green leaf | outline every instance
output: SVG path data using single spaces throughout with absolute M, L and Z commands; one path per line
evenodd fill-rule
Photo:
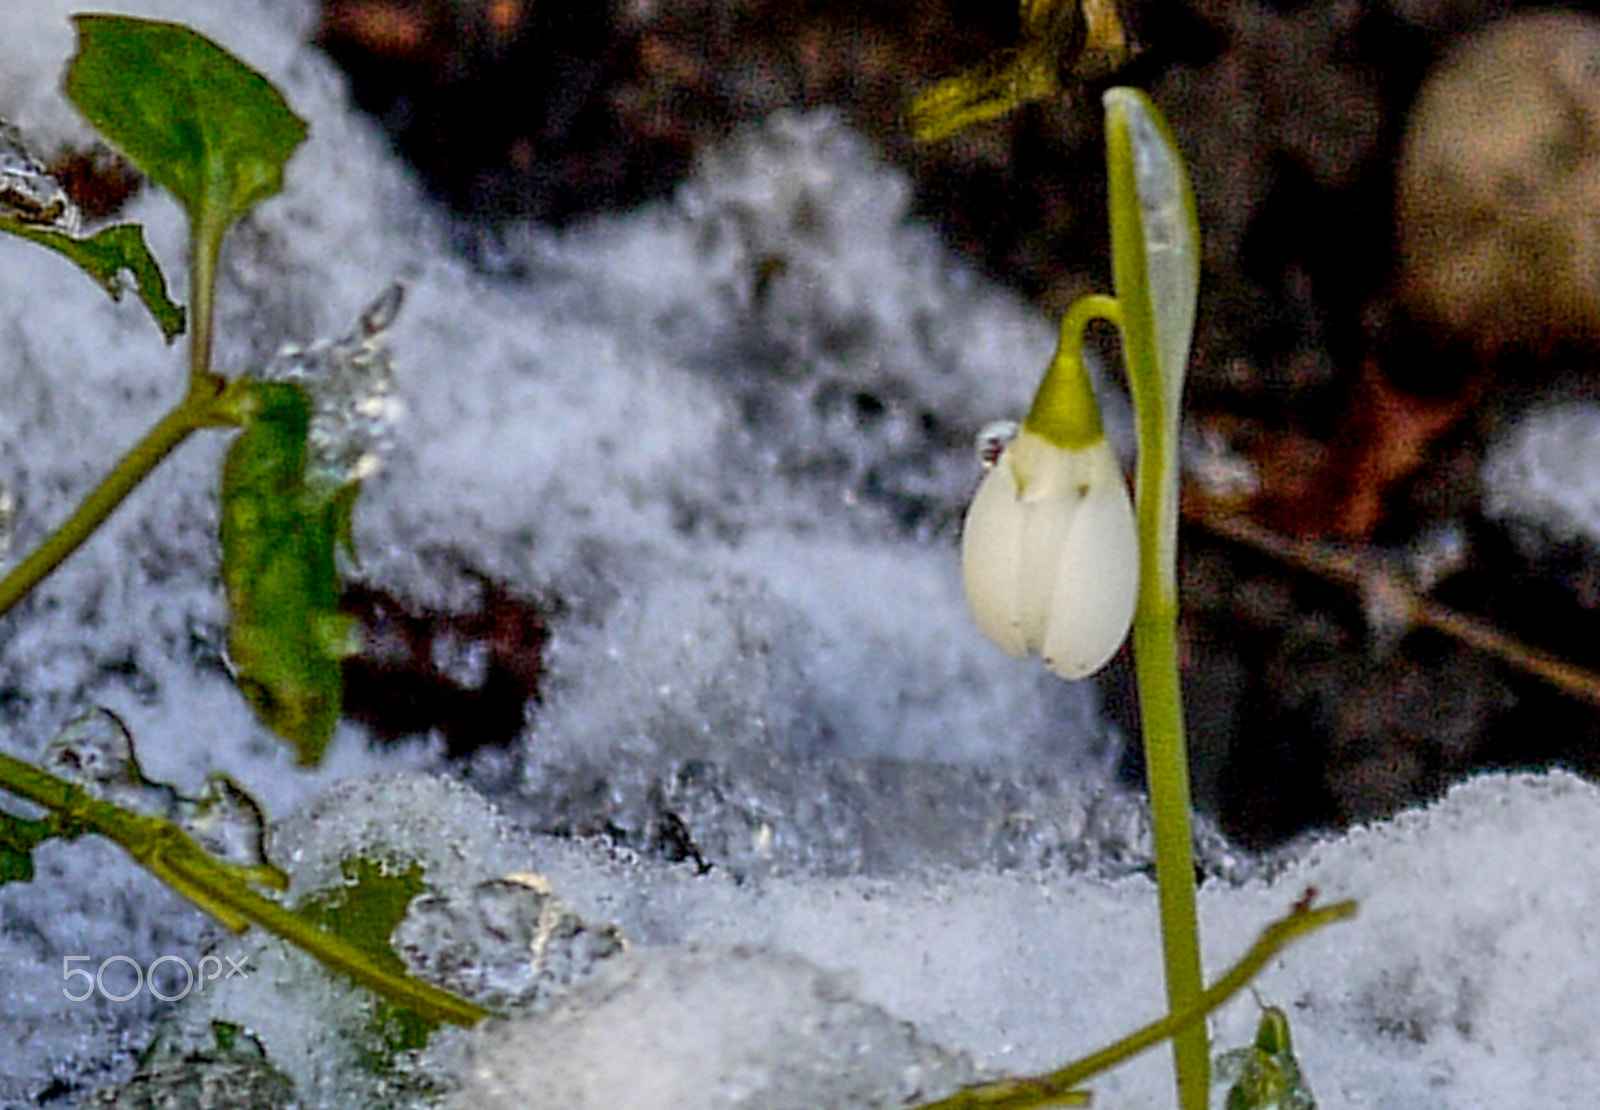
M 35 875 L 31 852 L 38 844 L 59 834 L 59 830 L 52 822 L 28 820 L 0 810 L 0 885 L 12 882 L 30 882 Z
M 1216 1070 L 1218 1081 L 1230 1083 L 1225 1102 L 1225 1110 L 1315 1110 L 1315 1100 L 1292 1050 L 1288 1017 L 1281 1008 L 1264 1006 L 1254 1046 L 1224 1052 L 1218 1057 Z
M 78 49 L 66 74 L 66 92 L 84 115 L 152 180 L 172 192 L 186 208 L 201 240 L 219 242 L 223 231 L 254 204 L 282 190 L 282 166 L 306 136 L 306 124 L 290 110 L 282 95 L 263 77 L 210 40 L 182 25 L 110 15 L 77 15 Z
M 120 224 L 105 228 L 89 238 L 77 238 L 46 226 L 0 216 L 0 230 L 31 241 L 66 257 L 96 281 L 115 300 L 120 300 L 124 290 L 123 271 L 131 273 L 139 296 L 170 343 L 185 330 L 185 310 L 169 298 L 165 278 L 144 238 L 142 226 L 135 224 Z
M 1134 404 L 1138 447 L 1135 483 L 1139 542 L 1139 598 L 1134 620 L 1140 710 L 1150 793 L 1168 1000 L 1175 1010 L 1187 1008 L 1203 991 L 1195 890 L 1188 773 L 1177 656 L 1177 537 L 1181 401 L 1200 273 L 1199 236 L 1192 193 L 1184 163 L 1166 123 L 1150 99 L 1137 89 L 1118 87 L 1104 92 L 1113 274 L 1121 320 L 1122 348 Z M 1173 1037 L 1179 1103 L 1187 1110 L 1204 1110 L 1209 1088 L 1209 1047 L 1204 1027 L 1194 1027 Z
M 1200 239 L 1195 203 L 1185 164 L 1167 121 L 1146 94 L 1135 88 L 1115 87 L 1104 93 L 1112 212 L 1113 266 L 1116 289 L 1128 319 L 1128 332 L 1130 372 L 1154 373 L 1175 443 L 1184 381 L 1193 332 L 1201 268 Z
M 390 944 L 390 935 L 404 917 L 410 902 L 426 889 L 421 866 L 413 861 L 403 869 L 357 857 L 341 861 L 344 884 L 312 896 L 298 908 L 301 915 L 374 959 L 386 969 L 400 975 L 410 975 Z M 439 1023 L 420 1016 L 400 1004 L 380 1000 L 375 1009 L 370 1027 L 382 1039 L 384 1050 L 373 1055 L 365 1062 L 375 1070 L 388 1070 L 396 1053 L 422 1048 Z
M 339 716 L 343 694 L 341 660 L 353 652 L 354 620 L 340 611 L 336 549 L 347 529 L 348 501 L 343 488 L 315 489 L 305 480 L 311 404 L 303 389 L 291 383 L 240 382 L 235 403 L 244 428 L 224 461 L 221 523 L 222 573 L 230 609 L 229 650 L 238 685 L 263 722 L 295 746 L 302 765 L 318 763 Z
M 1176 529 L 1178 512 L 1179 442 L 1182 396 L 1193 331 L 1201 267 L 1200 236 L 1192 190 L 1184 161 L 1166 119 L 1146 94 L 1135 88 L 1115 87 L 1104 92 L 1114 284 L 1122 315 L 1123 351 L 1135 407 L 1139 446 L 1138 495 L 1142 545 L 1162 575 L 1161 593 L 1170 592 L 1176 605 Z

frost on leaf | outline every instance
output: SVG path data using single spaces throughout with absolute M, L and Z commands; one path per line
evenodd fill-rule
M 82 222 L 81 213 L 64 189 L 26 148 L 18 129 L 0 119 L 0 216 L 9 217 L 27 225 L 46 228 L 68 235 L 77 235 Z
M 389 939 L 406 915 L 407 907 L 427 890 L 421 865 L 415 861 L 371 860 L 357 856 L 341 861 L 343 884 L 311 896 L 299 907 L 300 913 L 389 971 L 403 976 L 407 971 Z M 379 1001 L 369 1013 L 369 1038 L 360 1053 L 369 1070 L 381 1072 L 392 1070 L 401 1054 L 424 1047 L 439 1021 L 419 1015 L 397 1002 Z
M 281 872 L 268 861 L 265 848 L 265 820 L 259 804 L 224 773 L 210 774 L 198 797 L 186 797 L 169 785 L 148 779 L 139 764 L 132 735 L 122 720 L 106 709 L 95 709 L 74 717 L 46 747 L 41 760 L 44 768 L 96 798 L 142 816 L 164 819 L 176 825 L 218 859 L 239 869 L 246 877 L 281 888 L 286 882 Z
M 120 301 L 125 291 L 135 291 L 170 344 L 186 327 L 184 309 L 169 298 L 164 274 L 148 247 L 140 224 L 118 224 L 102 228 L 91 236 L 81 237 L 82 213 L 63 188 L 25 147 L 17 130 L 0 119 L 0 232 L 28 240 L 68 259 L 99 284 L 112 299 Z
M 394 430 L 405 408 L 395 389 L 392 354 L 386 336 L 403 302 L 404 285 L 393 283 L 362 312 L 354 328 L 343 337 L 283 346 L 261 375 L 262 380 L 294 382 L 304 388 L 312 400 L 312 416 L 308 440 L 307 483 L 314 488 L 337 488 L 367 479 L 378 471 L 394 440 Z

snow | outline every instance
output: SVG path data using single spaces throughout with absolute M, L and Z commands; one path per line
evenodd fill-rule
M 285 823 L 280 847 L 300 886 L 337 883 L 336 861 L 354 852 L 420 858 L 444 899 L 508 874 L 535 893 L 524 918 L 565 922 L 541 948 L 466 923 L 457 927 L 481 947 L 469 957 L 459 938 L 441 943 L 461 966 L 503 966 L 519 950 L 545 985 L 528 989 L 509 1018 L 471 1035 L 441 1030 L 419 1068 L 437 1086 L 455 1086 L 449 1106 L 800 1106 L 814 1106 L 899 1105 L 883 1092 L 937 1094 L 942 1084 L 1053 1067 L 1157 1016 L 1161 992 L 1153 890 L 1142 875 L 1110 879 L 1066 866 L 940 868 L 890 877 L 791 875 L 749 879 L 617 853 L 601 843 L 518 836 L 489 806 L 456 783 L 414 773 L 338 788 Z M 1325 899 L 1358 898 L 1361 916 L 1305 940 L 1274 961 L 1254 984 L 1260 998 L 1288 1010 L 1300 1058 L 1322 1107 L 1583 1106 L 1579 1088 L 1595 1065 L 1591 1002 L 1597 983 L 1592 922 L 1600 900 L 1580 861 L 1600 855 L 1600 791 L 1570 774 L 1487 776 L 1462 785 L 1430 809 L 1301 848 L 1276 876 L 1237 884 L 1213 880 L 1200 892 L 1207 964 L 1219 972 L 1311 886 Z M 308 1105 L 357 1105 L 351 1084 L 376 1082 L 340 1059 L 363 1012 L 356 989 L 332 982 L 268 937 L 243 950 L 256 975 L 246 985 L 210 993 L 184 1016 L 192 1035 L 213 1019 L 250 1024 Z M 1091 1084 L 1104 1104 L 1147 1108 L 1171 1104 L 1166 1057 L 1158 1051 Z M 1248 994 L 1222 1010 L 1215 1025 L 1218 1045 L 1248 1044 L 1258 1013 Z M 839 1067 L 838 1056 L 852 1043 L 873 1066 Z M 774 1027 L 791 1035 L 767 1049 Z
M 1560 543 L 1581 540 L 1592 547 L 1600 544 L 1600 495 L 1591 478 L 1600 468 L 1600 405 L 1578 401 L 1539 406 L 1521 416 L 1491 445 L 1480 475 L 1486 514 L 1512 524 L 1512 535 L 1537 554 L 1552 542 Z
M 620 972 L 583 987 L 545 1018 L 493 1031 L 481 1039 L 469 1063 L 470 1086 L 453 1102 L 457 1107 L 502 1110 L 531 1106 L 603 1106 L 623 1110 L 686 1105 L 721 1110 L 757 1105 L 774 1110 L 804 1110 L 819 1105 L 819 1091 L 830 1105 L 893 1108 L 972 1078 L 958 1060 L 919 1040 L 911 1026 L 852 998 L 846 985 L 797 957 L 741 948 L 654 951 L 633 958 Z M 626 1069 L 615 1067 L 619 1057 L 632 1062 Z
M 441 1028 L 423 1051 L 375 1068 L 370 1000 L 270 937 L 226 935 L 106 844 L 89 840 L 40 848 L 36 881 L 0 887 L 0 1106 L 84 1105 L 99 1087 L 122 1085 L 122 1104 L 201 1087 L 237 1106 L 267 1105 L 291 1083 L 302 1106 L 893 1106 L 975 1076 L 1054 1066 L 1157 1015 L 1162 994 L 1144 812 L 1111 779 L 1121 740 L 1099 714 L 1093 683 L 1065 684 L 986 645 L 962 607 L 954 533 L 978 476 L 971 441 L 987 421 L 1019 413 L 1051 351 L 1051 323 L 948 257 L 932 232 L 907 221 L 908 187 L 831 113 L 774 116 L 714 152 L 673 200 L 557 233 L 513 227 L 467 260 L 320 56 L 303 45 L 311 7 L 286 0 L 155 0 L 106 6 L 195 23 L 275 79 L 314 128 L 276 197 L 232 238 L 224 259 L 218 364 L 230 372 L 265 363 L 282 345 L 338 335 L 395 278 L 409 287 L 391 336 L 407 416 L 357 512 L 363 577 L 420 604 L 458 605 L 487 574 L 521 597 L 560 598 L 544 699 L 513 752 L 450 768 L 424 740 L 382 750 L 346 723 L 319 769 L 306 772 L 252 720 L 221 663 L 223 613 L 212 541 L 220 435 L 188 444 L 0 630 L 0 712 L 6 750 L 33 759 L 76 711 L 103 704 L 131 726 L 145 775 L 194 797 L 211 771 L 229 772 L 277 819 L 271 851 L 300 896 L 340 887 L 349 858 L 421 863 L 427 887 L 394 939 L 412 969 L 509 1006 L 510 1015 L 475 1032 Z M 1258 980 L 1262 999 L 1285 1007 L 1321 1106 L 1583 1106 L 1596 1029 L 1595 890 L 1584 878 L 1600 858 L 1600 800 L 1586 782 L 1556 774 L 1477 779 L 1426 811 L 1258 861 L 1202 831 L 1207 966 L 1221 970 L 1306 889 L 1363 900 L 1362 916 L 1292 948 Z M 52 255 L 0 243 L 0 477 L 18 504 L 14 552 L 35 543 L 181 392 L 182 361 L 132 303 L 114 304 Z M 55 90 L 72 43 L 65 0 L 0 8 L 0 111 L 43 149 L 84 137 Z M 210 951 L 252 969 L 175 1003 L 63 999 L 63 957 L 198 958 Z M 1158 1052 L 1094 1083 L 1103 1106 L 1170 1106 L 1167 1056 Z M 130 205 L 182 292 L 182 228 L 171 200 L 146 192 Z M 1246 996 L 1216 1018 L 1220 1048 L 1248 1042 L 1257 1012 Z M 685 836 L 711 869 L 669 860 L 663 843 Z M 246 1027 L 238 1046 L 216 1045 L 213 1020 Z M 1127 413 L 1108 397 L 1108 423 L 1125 439 Z

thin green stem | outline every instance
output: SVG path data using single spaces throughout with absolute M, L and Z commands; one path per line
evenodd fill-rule
M 0 581 L 0 616 L 8 611 L 82 545 L 154 468 L 196 430 L 218 422 L 213 410 L 217 392 L 208 379 L 201 379 L 180 404 L 163 417 L 49 537 Z
M 1136 677 L 1151 811 L 1168 1002 L 1173 1013 L 1191 1007 L 1203 984 L 1191 820 L 1192 805 L 1178 658 L 1178 600 L 1175 563 L 1176 461 L 1166 429 L 1148 414 L 1153 406 L 1144 398 L 1138 407 L 1137 519 L 1140 538 L 1140 590 L 1134 621 Z M 1173 1045 L 1181 1106 L 1186 1110 L 1205 1110 L 1209 1096 L 1209 1044 L 1204 1026 L 1197 1026 L 1174 1038 Z
M 1037 1110 L 1044 1107 L 1085 1104 L 1084 1092 L 1073 1090 L 1090 1078 L 1124 1062 L 1169 1038 L 1176 1039 L 1192 1029 L 1202 1028 L 1206 1017 L 1236 995 L 1284 948 L 1313 931 L 1335 921 L 1351 918 L 1357 913 L 1357 903 L 1348 900 L 1323 907 L 1298 906 L 1286 916 L 1266 927 L 1250 950 L 1212 986 L 1200 992 L 1191 1004 L 1147 1025 L 1108 1046 L 1049 1074 L 968 1088 L 941 1100 L 920 1106 L 916 1110 Z
M 190 332 L 190 370 L 191 392 L 210 378 L 214 328 L 214 296 L 216 269 L 222 240 L 227 228 L 227 223 L 195 218 L 191 226 L 191 259 L 189 316 Z
M 1165 601 L 1142 587 L 1134 624 L 1137 679 L 1151 809 L 1168 1002 L 1174 1013 L 1187 1009 L 1198 999 L 1202 975 L 1190 813 L 1191 801 L 1177 662 L 1176 606 L 1170 597 Z M 1209 1043 L 1204 1025 L 1198 1025 L 1173 1038 L 1180 1101 L 1185 1110 L 1205 1110 L 1209 1085 Z
M 117 843 L 152 873 L 231 929 L 240 930 L 253 923 L 308 952 L 324 964 L 424 1018 L 470 1026 L 489 1015 L 485 1009 L 414 978 L 386 970 L 372 958 L 246 886 L 237 869 L 210 856 L 179 827 L 163 819 L 135 814 L 91 796 L 77 786 L 0 752 L 0 788 L 49 810 L 62 821 L 63 835 L 98 834 Z
M 84 500 L 73 514 L 0 582 L 0 615 L 4 615 L 82 545 L 134 489 L 196 429 L 232 421 L 216 406 L 228 383 L 211 371 L 215 274 L 222 229 L 194 228 L 190 296 L 189 388 L 183 401 L 159 421 Z

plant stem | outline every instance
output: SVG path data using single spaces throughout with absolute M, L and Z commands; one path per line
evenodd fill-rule
M 1175 595 L 1162 598 L 1142 583 L 1134 631 L 1138 691 L 1151 807 L 1168 1005 L 1175 1014 L 1192 1006 L 1199 997 L 1202 979 L 1190 813 L 1191 801 L 1178 672 Z M 1180 1102 L 1184 1110 L 1205 1110 L 1209 1099 L 1209 1041 L 1202 1023 L 1173 1038 Z M 1143 549 L 1141 563 L 1149 562 Z
M 145 477 L 198 428 L 232 422 L 217 411 L 216 403 L 228 384 L 211 370 L 216 267 L 227 222 L 218 215 L 209 220 L 192 220 L 189 325 L 189 388 L 183 401 L 151 429 L 79 506 L 75 513 L 0 582 L 0 616 L 4 615 L 86 541 Z
M 1113 296 L 1102 294 L 1087 294 L 1077 299 L 1069 308 L 1060 325 L 1060 336 L 1057 358 L 1067 351 L 1080 359 L 1087 327 L 1097 319 L 1120 327 L 1123 321 L 1121 303 Z
M 1357 903 L 1345 901 L 1323 907 L 1297 906 L 1287 915 L 1266 927 L 1250 950 L 1212 986 L 1200 992 L 1189 1006 L 1172 1012 L 1104 1048 L 1051 1073 L 1033 1077 L 1003 1081 L 966 1089 L 939 1101 L 919 1106 L 916 1110 L 1036 1110 L 1043 1107 L 1084 1104 L 1083 1093 L 1073 1090 L 1086 1080 L 1117 1065 L 1169 1038 L 1175 1039 L 1192 1029 L 1202 1028 L 1206 1017 L 1238 993 L 1285 947 L 1322 926 L 1355 916 Z
M 163 819 L 133 813 L 88 795 L 82 788 L 0 752 L 0 788 L 49 810 L 61 820 L 64 837 L 93 833 L 116 842 L 152 873 L 236 932 L 251 922 L 310 953 L 326 966 L 340 972 L 424 1018 L 470 1026 L 489 1015 L 483 1008 L 417 979 L 385 969 L 363 953 L 246 886 L 232 867 L 210 856 L 179 827 Z
M 1184 369 L 1195 307 L 1189 294 L 1198 281 L 1197 227 L 1183 163 L 1153 106 L 1137 92 L 1113 89 L 1106 94 L 1113 275 L 1122 314 L 1123 351 L 1135 407 L 1138 447 L 1135 493 L 1140 545 L 1139 598 L 1134 620 L 1135 661 L 1152 818 L 1169 1010 L 1177 1014 L 1191 1008 L 1203 990 L 1192 844 L 1189 771 L 1184 732 L 1177 646 L 1178 439 Z M 1207 1032 L 1202 1023 L 1172 1038 L 1181 1110 L 1206 1110 L 1209 1103 L 1210 1064 Z M 1128 110 L 1136 106 L 1145 114 L 1144 141 L 1166 143 L 1135 150 Z
M 0 616 L 6 613 L 88 539 L 143 479 L 195 430 L 218 422 L 212 408 L 222 381 L 208 377 L 199 379 L 182 402 L 161 419 L 80 504 L 73 514 L 0 582 Z
M 1136 506 L 1140 539 L 1140 588 L 1134 620 L 1134 642 L 1137 688 L 1151 810 L 1168 1005 L 1174 1014 L 1192 1006 L 1203 985 L 1191 821 L 1191 798 L 1178 657 L 1178 596 L 1176 570 L 1177 467 L 1176 436 L 1157 392 L 1159 380 L 1149 372 L 1129 375 L 1134 385 L 1138 431 Z M 1202 1023 L 1172 1039 L 1180 1103 L 1184 1110 L 1206 1110 L 1209 1101 L 1210 1067 L 1208 1036 Z M 1125 305 L 1124 344 L 1131 364 L 1138 346 L 1129 333 L 1136 330 L 1137 309 Z
M 147 863 L 164 879 L 213 915 L 211 901 L 306 951 L 328 967 L 346 975 L 384 997 L 402 1005 L 421 1017 L 470 1027 L 489 1015 L 488 1010 L 417 979 L 388 971 L 363 952 L 347 944 L 225 874 L 223 867 L 174 827 L 170 830 L 186 842 L 182 851 L 164 853 L 159 867 Z M 197 899 L 194 888 L 204 896 Z
M 192 218 L 191 228 L 190 319 L 190 371 L 191 393 L 212 376 L 211 369 L 214 323 L 214 295 L 217 265 L 222 240 L 227 230 L 227 223 L 213 219 Z

